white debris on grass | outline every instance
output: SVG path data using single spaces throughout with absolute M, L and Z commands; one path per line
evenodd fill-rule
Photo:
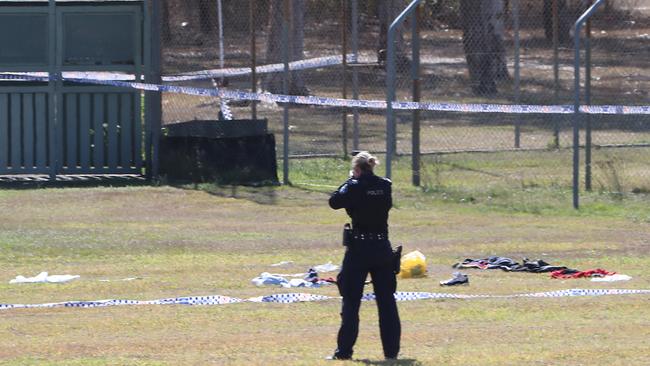
M 314 270 L 319 273 L 336 271 L 340 269 L 340 266 L 334 264 L 333 265 L 331 261 L 325 264 L 319 265 L 313 267 Z
M 291 274 L 279 273 L 271 273 L 272 276 L 287 277 L 304 277 L 308 274 L 305 272 L 303 273 L 295 273 Z
M 271 274 L 267 272 L 263 272 L 257 277 L 250 281 L 257 286 L 272 285 L 278 285 L 282 286 L 289 283 L 289 281 L 281 276 Z
M 308 281 L 304 279 L 298 278 L 294 278 L 290 280 L 278 275 L 269 273 L 267 272 L 263 272 L 257 277 L 250 281 L 257 286 L 280 286 L 285 288 L 304 287 L 315 288 L 330 284 L 331 283 L 322 280 L 318 281 Z
M 80 277 L 79 275 L 48 275 L 48 272 L 42 272 L 36 276 L 32 277 L 25 277 L 21 275 L 17 276 L 16 278 L 9 281 L 10 284 L 33 283 L 63 283 L 71 281 Z
M 117 279 L 112 280 L 110 279 L 100 279 L 99 282 L 114 282 L 127 281 L 131 281 L 139 279 L 142 279 L 139 277 L 127 277 L 129 278 Z
M 627 281 L 633 279 L 630 276 L 622 274 L 613 274 L 615 275 L 611 275 L 602 277 L 597 277 L 591 278 L 592 283 L 593 282 L 612 282 L 623 281 Z
M 283 261 L 273 264 L 271 264 L 272 267 L 285 266 L 289 264 L 295 263 L 292 261 Z

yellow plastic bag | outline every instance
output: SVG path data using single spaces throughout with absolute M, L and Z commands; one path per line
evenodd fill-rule
M 401 262 L 399 277 L 402 278 L 418 278 L 426 276 L 426 258 L 420 251 L 414 251 L 407 254 L 402 257 Z

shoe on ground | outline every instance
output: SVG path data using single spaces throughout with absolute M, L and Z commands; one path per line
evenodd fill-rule
M 312 282 L 316 281 L 318 278 L 318 274 L 314 269 L 310 268 L 304 278 L 305 281 Z
M 454 272 L 453 277 L 450 279 L 443 281 L 439 282 L 441 286 L 447 286 L 464 285 L 469 284 L 469 280 L 468 276 L 459 272 Z
M 343 356 L 335 354 L 331 356 L 328 356 L 324 359 L 329 360 L 350 360 L 353 358 L 350 356 Z

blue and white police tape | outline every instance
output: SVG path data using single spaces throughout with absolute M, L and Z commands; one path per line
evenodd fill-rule
M 216 69 L 206 70 L 184 73 L 176 75 L 162 77 L 162 81 L 169 82 L 186 81 L 239 76 L 252 74 L 252 68 L 248 67 L 240 68 Z M 288 65 L 290 71 L 294 71 L 321 68 L 331 66 L 336 66 L 342 64 L 342 55 L 330 56 L 314 58 L 290 62 Z M 255 70 L 257 74 L 275 73 L 284 71 L 284 63 L 276 63 L 267 65 L 257 66 Z M 350 63 L 356 63 L 358 58 L 351 54 L 346 55 L 346 61 Z
M 280 103 L 347 108 L 374 109 L 387 109 L 387 103 L 382 100 L 360 100 L 313 96 L 303 96 L 261 93 L 254 93 L 245 91 L 220 88 L 204 88 L 121 81 L 63 77 L 64 81 L 82 84 L 102 85 L 146 91 L 165 92 L 199 96 L 216 97 L 233 101 L 258 101 L 272 103 Z M 420 110 L 446 112 L 485 113 L 530 114 L 574 114 L 574 105 L 526 105 L 492 104 L 435 103 L 417 102 L 402 102 L 396 101 L 391 103 L 394 110 Z M 587 114 L 646 115 L 650 114 L 650 106 L 593 105 L 580 107 L 580 112 Z M 0 74 L 0 80 L 48 81 L 48 77 L 10 74 Z
M 222 119 L 225 120 L 233 120 L 233 115 L 229 105 L 228 104 L 229 101 L 221 98 L 220 103 L 220 110 L 222 115 Z
M 304 293 L 286 293 L 242 299 L 219 295 L 179 297 L 146 301 L 134 300 L 121 300 L 117 299 L 88 301 L 73 301 L 37 304 L 0 304 L 0 310 L 42 308 L 57 308 L 61 307 L 88 308 L 134 305 L 219 305 L 249 302 L 262 303 L 284 303 L 311 302 L 338 299 L 340 298 L 321 295 Z M 476 299 L 501 299 L 524 298 L 549 298 L 614 295 L 645 295 L 650 294 L 650 290 L 646 289 L 569 289 L 555 291 L 505 295 L 465 294 L 418 292 L 398 292 L 394 295 L 397 301 L 409 301 L 435 299 L 459 299 L 463 300 Z M 375 294 L 363 294 L 362 301 L 371 301 L 375 299 Z
M 204 70 L 161 77 L 164 82 L 169 82 L 188 81 L 240 76 L 252 74 L 252 68 L 248 67 L 243 67 L 239 68 L 231 68 Z M 136 81 L 134 74 L 129 74 L 113 72 L 81 71 L 66 71 L 62 73 L 63 78 L 124 81 Z M 335 66 L 342 64 L 342 56 L 327 56 L 290 62 L 288 65 L 290 71 L 295 71 Z M 258 66 L 255 69 L 257 74 L 264 74 L 284 71 L 284 63 L 271 64 Z M 5 74 L 19 75 L 26 77 L 46 78 L 41 80 L 47 81 L 48 72 L 13 72 Z M 357 62 L 357 58 L 352 54 L 348 54 L 346 60 L 351 63 Z
M 544 292 L 505 295 L 469 294 L 440 293 L 418 292 L 398 292 L 394 294 L 397 301 L 408 301 L 430 299 L 465 299 L 508 298 L 549 298 L 568 297 L 591 296 L 618 295 L 650 294 L 650 290 L 642 289 L 569 289 L 563 290 Z M 375 294 L 366 294 L 362 298 L 363 301 L 375 300 Z

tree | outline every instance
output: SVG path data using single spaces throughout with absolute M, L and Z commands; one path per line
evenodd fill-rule
M 473 92 L 478 95 L 492 95 L 497 93 L 496 81 L 500 79 L 507 79 L 508 75 L 503 37 L 504 29 L 503 21 L 504 13 L 503 0 L 460 0 L 460 19 L 463 32 L 463 43 Z
M 380 25 L 379 38 L 377 46 L 377 62 L 382 63 L 386 62 L 387 52 L 387 39 L 389 27 L 392 22 L 400 13 L 405 7 L 407 3 L 403 0 L 379 0 L 377 3 L 377 15 Z M 410 65 L 410 61 L 407 56 L 403 33 L 403 26 L 398 28 L 396 35 L 396 54 L 396 65 L 398 66 L 398 70 L 403 69 L 408 70 L 408 65 Z
M 162 1 L 161 8 L 162 6 L 162 39 L 164 43 L 170 43 L 171 41 L 170 17 L 169 14 L 169 1 Z
M 570 43 L 570 32 L 572 24 L 572 16 L 567 4 L 566 0 L 544 0 L 543 5 L 543 17 L 544 29 L 546 38 L 549 42 L 553 42 L 553 2 L 557 1 L 558 25 L 558 42 L 564 44 Z
M 209 34 L 211 30 L 215 29 L 218 22 L 217 11 L 217 0 L 198 0 L 198 4 L 199 14 L 200 29 L 203 34 Z
M 283 63 L 283 50 L 282 27 L 284 8 L 283 4 L 285 0 L 269 0 L 269 35 L 267 39 L 266 64 Z M 304 59 L 304 18 L 306 7 L 306 0 L 290 0 L 289 29 L 289 61 L 296 61 Z M 308 95 L 309 91 L 307 87 L 300 71 L 291 71 L 290 76 L 289 93 L 293 95 Z M 283 93 L 282 81 L 283 77 L 283 73 L 268 73 L 263 83 L 263 88 L 272 93 Z

